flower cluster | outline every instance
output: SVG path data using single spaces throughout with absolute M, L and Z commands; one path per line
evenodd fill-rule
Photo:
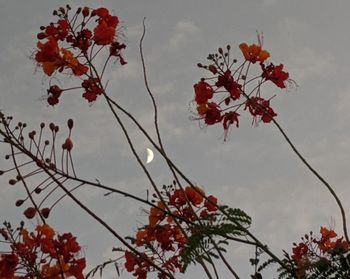
M 230 58 L 230 51 L 231 47 L 228 45 L 225 51 L 221 48 L 218 49 L 218 53 L 208 55 L 209 65 L 198 64 L 198 67 L 205 69 L 210 73 L 209 77 L 203 78 L 197 83 L 194 86 L 195 95 L 194 100 L 196 107 L 194 113 L 196 119 L 203 120 L 206 125 L 213 125 L 217 123 L 222 123 L 226 137 L 228 130 L 231 125 L 239 126 L 240 108 L 249 112 L 253 118 L 253 122 L 257 123 L 261 121 L 268 124 L 277 115 L 270 105 L 270 99 L 263 98 L 261 95 L 261 87 L 265 82 L 270 81 L 278 87 L 282 89 L 286 87 L 286 82 L 290 81 L 288 73 L 283 70 L 283 64 L 275 65 L 271 63 L 267 64 L 266 61 L 270 56 L 269 52 L 263 49 L 261 45 L 241 43 L 239 47 L 245 59 L 238 67 L 237 60 Z M 258 63 L 258 75 L 249 76 L 253 65 Z
M 134 245 L 138 248 L 144 247 L 144 251 L 139 256 L 130 251 L 125 251 L 125 267 L 128 272 L 132 272 L 134 276 L 140 279 L 147 278 L 148 273 L 156 271 L 145 259 L 156 264 L 164 270 L 172 274 L 176 272 L 184 272 L 185 266 L 182 258 L 182 254 L 188 244 L 189 238 L 193 235 L 198 232 L 198 220 L 214 221 L 216 217 L 214 213 L 218 210 L 217 205 L 217 199 L 213 196 L 209 196 L 206 200 L 204 197 L 204 191 L 198 187 L 194 187 L 188 186 L 183 189 L 178 188 L 173 185 L 163 186 L 162 199 L 157 202 L 155 206 L 150 209 L 148 225 L 139 228 L 133 241 Z M 165 278 L 163 273 L 158 273 L 158 278 Z
M 119 23 L 119 18 L 110 14 L 106 8 L 93 9 L 86 7 L 78 8 L 73 16 L 69 17 L 71 8 L 68 4 L 65 9 L 62 7 L 52 13 L 59 18 L 56 23 L 51 23 L 47 26 L 40 27 L 41 31 L 37 36 L 39 40 L 35 53 L 34 58 L 38 65 L 48 77 L 58 72 L 70 73 L 77 77 L 83 78 L 83 83 L 78 87 L 84 90 L 83 97 L 90 102 L 94 101 L 104 91 L 100 79 L 103 72 L 99 75 L 91 62 L 93 61 L 103 48 L 108 48 L 108 53 L 105 66 L 111 57 L 117 57 L 122 65 L 127 64 L 120 52 L 127 46 L 118 41 L 117 30 Z M 72 89 L 76 89 L 76 87 L 68 89 L 62 89 L 57 85 L 52 85 L 47 91 L 48 95 L 47 100 L 49 105 L 54 105 L 58 103 L 62 92 Z
M 321 237 L 315 237 L 311 231 L 309 235 L 307 234 L 301 238 L 303 240 L 298 244 L 294 243 L 294 247 L 292 250 L 292 254 L 291 259 L 295 268 L 296 278 L 303 278 L 315 271 L 322 272 L 326 271 L 336 265 L 346 254 L 350 255 L 350 244 L 345 241 L 343 237 L 337 238 L 337 235 L 334 230 L 321 227 L 320 231 Z M 350 262 L 348 268 L 350 268 Z M 350 256 L 348 256 L 349 260 Z
M 1 255 L 0 264 L 0 278 L 52 278 L 52 279 L 67 278 L 84 279 L 83 271 L 86 265 L 85 258 L 78 258 L 81 248 L 72 233 L 58 234 L 47 224 L 37 226 L 34 232 L 29 232 L 22 223 L 20 227 L 14 230 L 9 223 L 5 223 L 5 228 L 1 229 L 0 232 L 5 242 L 10 245 L 10 251 Z

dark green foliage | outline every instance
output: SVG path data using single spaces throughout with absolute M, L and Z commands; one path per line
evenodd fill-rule
M 350 251 L 338 251 L 334 249 L 331 254 L 330 258 L 321 257 L 317 261 L 306 264 L 304 268 L 297 265 L 293 260 L 289 258 L 285 260 L 285 263 L 299 275 L 299 277 L 281 268 L 278 269 L 279 275 L 278 279 L 295 279 L 293 278 L 302 279 L 350 279 Z
M 228 245 L 228 240 L 233 237 L 241 237 L 245 236 L 247 230 L 251 224 L 251 218 L 243 211 L 239 209 L 233 209 L 226 206 L 220 206 L 220 213 L 216 213 L 212 215 L 206 220 L 205 218 L 195 223 L 198 225 L 191 228 L 192 233 L 185 248 L 181 254 L 181 258 L 184 264 L 185 270 L 190 263 L 195 264 L 202 260 L 212 263 L 212 258 L 217 259 L 219 258 L 218 250 L 221 252 L 226 252 L 224 246 Z

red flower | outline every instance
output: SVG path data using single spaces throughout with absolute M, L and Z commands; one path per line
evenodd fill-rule
M 60 19 L 56 24 L 52 23 L 45 28 L 44 32 L 39 33 L 37 36 L 37 37 L 39 40 L 50 37 L 54 38 L 55 40 L 59 40 L 63 41 L 67 36 L 69 32 L 69 24 L 67 20 L 65 19 Z
M 49 105 L 53 106 L 59 102 L 59 98 L 61 95 L 61 94 L 63 91 L 59 86 L 55 85 L 51 86 L 50 87 L 47 91 L 47 92 L 49 95 L 47 101 L 49 104 Z
M 119 58 L 120 64 L 123 65 L 127 64 L 127 63 L 123 57 L 121 55 L 121 50 L 126 48 L 126 46 L 125 44 L 121 44 L 118 42 L 113 42 L 110 47 L 110 54 L 111 56 L 115 56 Z
M 223 126 L 225 131 L 227 131 L 228 130 L 230 125 L 236 123 L 236 127 L 239 127 L 239 121 L 238 116 L 240 116 L 237 112 L 233 111 L 232 111 L 225 113 L 225 115 L 223 117 Z
M 134 254 L 126 250 L 125 253 L 125 257 L 126 261 L 125 263 L 125 267 L 128 272 L 130 272 L 134 271 L 134 268 L 137 263 L 136 262 L 136 258 Z
M 283 64 L 281 64 L 277 66 L 275 66 L 271 63 L 270 65 L 266 67 L 263 65 L 261 66 L 263 70 L 263 72 L 262 77 L 273 82 L 274 83 L 279 87 L 281 88 L 285 88 L 285 81 L 288 80 L 289 76 L 289 74 L 288 73 L 283 71 Z
M 19 261 L 18 257 L 14 254 L 3 254 L 2 256 L 1 254 L 0 265 L 0 278 L 13 278 L 16 270 L 17 264 L 18 266 Z
M 172 205 L 178 207 L 182 206 L 186 204 L 186 199 L 184 191 L 180 189 L 176 189 L 173 194 L 169 197 L 169 205 Z
M 222 119 L 221 112 L 218 105 L 216 103 L 212 102 L 207 104 L 207 111 L 206 109 L 204 120 L 207 125 L 212 125 L 221 121 Z
M 108 9 L 107 9 L 103 7 L 99 8 L 94 10 L 94 14 L 95 14 L 100 17 L 103 18 L 105 18 L 109 16 L 109 12 Z
M 133 275 L 139 279 L 146 279 L 148 271 L 150 271 L 150 264 L 142 258 L 128 251 L 125 251 L 125 257 L 126 261 L 125 263 L 125 267 L 128 272 L 133 272 Z M 144 257 L 148 258 L 146 254 L 143 254 Z
M 97 45 L 107 45 L 112 44 L 115 40 L 116 28 L 119 22 L 119 21 L 118 17 L 110 15 L 108 10 L 104 8 L 100 8 L 95 10 L 95 15 L 99 16 L 98 23 L 97 27 L 94 30 L 94 35 L 93 39 Z
M 116 30 L 115 27 L 111 26 L 108 25 L 106 21 L 102 20 L 94 30 L 94 40 L 97 45 L 107 45 L 113 43 L 115 39 L 115 34 Z
M 159 222 L 165 218 L 165 213 L 161 210 L 158 208 L 165 209 L 165 204 L 161 201 L 157 204 L 159 208 L 153 207 L 150 210 L 149 221 L 150 227 L 152 227 L 156 226 Z
M 241 86 L 236 82 L 234 80 L 230 70 L 228 70 L 223 74 L 225 75 L 219 75 L 218 78 L 217 82 L 214 84 L 218 87 L 223 87 L 230 93 L 230 97 L 234 100 L 236 100 L 240 98 L 241 92 Z
M 295 261 L 299 261 L 306 255 L 309 250 L 308 246 L 304 243 L 301 243 L 292 249 L 293 253 L 292 257 Z
M 197 104 L 203 104 L 209 102 L 207 101 L 213 97 L 213 95 L 214 91 L 211 86 L 207 83 L 203 81 L 201 81 L 194 85 L 195 95 L 195 100 Z
M 98 78 L 89 77 L 89 78 L 85 80 L 82 82 L 82 86 L 85 90 L 85 92 L 82 96 L 90 102 L 91 102 L 96 100 L 98 95 L 100 95 L 103 93 L 103 89 L 100 87 L 99 80 Z
M 273 117 L 277 116 L 277 115 L 270 106 L 270 101 L 264 99 L 260 97 L 251 97 L 250 99 L 246 101 L 246 103 L 245 110 L 247 107 L 249 111 L 254 118 L 260 116 L 262 121 L 265 123 L 268 123 L 272 121 Z
M 207 209 L 210 212 L 217 211 L 217 198 L 211 195 L 210 195 L 204 203 L 204 205 Z
M 76 36 L 71 35 L 67 37 L 67 42 L 71 43 L 72 47 L 75 48 L 75 47 L 79 48 L 82 52 L 86 53 L 91 44 L 92 32 L 88 29 L 84 29 L 79 32 L 78 32 Z

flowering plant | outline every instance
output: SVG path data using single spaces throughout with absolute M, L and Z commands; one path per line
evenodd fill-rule
M 157 107 L 153 94 L 148 85 L 142 46 L 145 29 L 140 44 L 141 59 L 147 92 L 153 103 L 156 137 L 152 137 L 131 112 L 127 110 L 106 92 L 105 72 L 110 62 L 117 59 L 121 67 L 127 63 L 121 52 L 127 47 L 121 40 L 119 18 L 105 8 L 80 7 L 74 13 L 68 4 L 54 11 L 57 21 L 41 27 L 37 37 L 39 41 L 33 55 L 37 68 L 42 70 L 45 76 L 55 78 L 50 80 L 47 91 L 47 103 L 51 106 L 58 105 L 61 97 L 74 90 L 82 91 L 82 97 L 90 103 L 104 99 L 127 140 L 128 145 L 152 187 L 152 200 L 144 199 L 122 190 L 82 178 L 75 170 L 72 153 L 74 149 L 72 134 L 74 123 L 72 119 L 67 120 L 68 134 L 64 139 L 61 149 L 57 147 L 59 125 L 41 123 L 39 133 L 32 131 L 26 136 L 27 123 L 15 123 L 12 117 L 0 114 L 0 133 L 3 138 L 2 142 L 11 150 L 5 159 L 12 159 L 12 167 L 0 171 L 0 175 L 12 174 L 8 184 L 13 186 L 22 184 L 27 197 L 16 201 L 16 207 L 27 206 L 22 212 L 27 219 L 37 218 L 38 224 L 32 233 L 22 223 L 15 231 L 8 222 L 0 232 L 8 248 L 0 257 L 0 278 L 90 278 L 110 264 L 124 269 L 138 279 L 148 278 L 152 272 L 159 278 L 175 278 L 179 272 L 184 273 L 190 264 L 199 264 L 208 278 L 220 278 L 216 262 L 220 261 L 233 278 L 240 278 L 236 269 L 226 258 L 225 253 L 229 242 L 238 242 L 254 247 L 256 251 L 255 258 L 249 259 L 254 269 L 251 278 L 256 279 L 262 278 L 262 272 L 271 263 L 277 264 L 280 278 L 343 278 L 350 278 L 349 240 L 344 210 L 339 198 L 332 188 L 310 165 L 298 151 L 276 120 L 277 114 L 271 106 L 272 96 L 265 96 L 263 90 L 265 84 L 270 83 L 280 90 L 295 84 L 282 64 L 267 62 L 271 54 L 263 48 L 261 35 L 258 44 L 241 43 L 239 47 L 243 60 L 232 59 L 231 47 L 219 48 L 217 53 L 207 55 L 208 65 L 198 64 L 209 76 L 203 77 L 194 85 L 194 95 L 191 107 L 194 119 L 206 125 L 222 124 L 226 139 L 231 125 L 239 127 L 241 114 L 248 112 L 255 123 L 274 123 L 296 154 L 327 188 L 338 204 L 342 216 L 344 237 L 337 238 L 337 233 L 321 226 L 321 237 L 314 237 L 311 233 L 303 238 L 300 244 L 295 244 L 291 256 L 286 252 L 283 258 L 278 256 L 250 230 L 252 220 L 243 210 L 223 205 L 217 197 L 207 193 L 191 180 L 171 159 L 164 148 L 158 125 Z M 69 198 L 119 241 L 122 247 L 114 248 L 116 258 L 85 272 L 86 260 L 81 254 L 82 250 L 75 237 L 69 233 L 59 234 L 47 223 L 53 209 L 65 197 Z M 147 224 L 139 227 L 133 236 L 124 237 L 83 202 L 75 196 L 74 191 L 84 185 L 117 194 L 136 200 L 149 208 Z M 165 160 L 165 164 L 171 172 L 173 183 L 159 187 L 136 151 L 128 129 L 121 116 L 127 116 Z M 50 82 L 68 74 L 78 85 L 68 88 Z M 62 193 L 51 205 L 47 198 L 57 192 Z M 266 261 L 260 262 L 264 256 Z

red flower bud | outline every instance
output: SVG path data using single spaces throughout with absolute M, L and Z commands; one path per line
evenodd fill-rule
M 50 130 L 52 130 L 52 132 L 55 128 L 55 127 L 54 123 L 50 123 L 49 126 Z
M 52 94 L 53 97 L 59 98 L 63 90 L 58 86 L 56 85 L 52 85 L 54 86 L 50 86 L 50 87 L 47 91 L 47 92 Z
M 17 207 L 21 206 L 23 204 L 24 200 L 17 200 L 15 204 Z
M 36 209 L 34 207 L 30 207 L 28 208 L 24 211 L 24 215 L 29 219 L 31 219 L 35 216 L 36 212 Z
M 71 139 L 69 138 L 67 138 L 65 142 L 62 146 L 62 148 L 67 150 L 69 152 L 71 151 L 73 147 L 73 143 Z
M 43 32 L 39 33 L 38 32 L 37 37 L 40 41 L 41 40 L 47 37 L 47 35 Z
M 41 213 L 44 218 L 47 219 L 50 213 L 50 209 L 48 208 L 43 208 L 42 210 L 41 208 Z
M 89 16 L 90 10 L 88 7 L 84 7 L 82 11 L 82 15 L 85 17 Z
M 34 191 L 36 194 L 40 194 L 42 190 L 42 189 L 38 187 L 37 188 L 36 187 Z
M 15 179 L 10 179 L 9 182 L 10 185 L 15 185 L 17 182 L 17 180 Z

